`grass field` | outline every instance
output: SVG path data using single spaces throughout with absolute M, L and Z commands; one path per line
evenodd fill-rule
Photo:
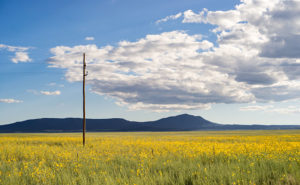
M 117 184 L 140 185 L 145 184 L 149 185 L 156 184 L 166 185 L 181 184 L 261 184 L 300 184 L 300 130 L 292 130 L 288 131 L 203 131 L 198 132 L 122 133 L 87 133 L 87 145 L 82 148 L 81 137 L 80 133 L 65 134 L 0 134 L 0 184 L 9 184 L 13 185 L 22 184 L 76 184 L 80 185 L 89 184 L 105 184 L 112 185 Z

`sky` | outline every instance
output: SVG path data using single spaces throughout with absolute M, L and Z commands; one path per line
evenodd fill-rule
M 125 1 L 117 0 L 42 0 L 0 0 L 0 124 L 6 124 L 29 119 L 48 118 L 82 117 L 82 55 L 86 52 L 86 58 L 88 75 L 86 79 L 86 118 L 123 118 L 136 121 L 148 121 L 185 113 L 203 117 L 214 122 L 228 124 L 300 124 L 300 1 L 286 0 L 184 0 L 129 0 Z

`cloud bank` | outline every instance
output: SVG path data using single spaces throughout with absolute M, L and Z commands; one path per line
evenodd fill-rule
M 202 33 L 191 35 L 184 31 L 177 30 L 154 35 L 148 35 L 134 42 L 122 41 L 115 46 L 109 45 L 99 48 L 95 45 L 80 45 L 72 47 L 60 46 L 50 49 L 53 55 L 50 59 L 50 66 L 53 67 L 66 69 L 66 79 L 70 81 L 81 81 L 82 65 L 82 53 L 85 52 L 87 57 L 87 67 L 89 74 L 87 81 L 91 86 L 92 91 L 98 94 L 116 98 L 117 104 L 129 107 L 131 109 L 149 109 L 157 111 L 193 109 L 208 109 L 212 104 L 223 103 L 239 103 L 283 101 L 300 98 L 300 58 L 299 53 L 300 17 L 300 2 L 294 1 L 270 0 L 244 0 L 233 9 L 226 11 L 211 11 L 204 9 L 198 13 L 188 10 L 181 14 L 174 15 L 164 18 L 163 22 L 173 19 L 183 17 L 182 24 L 210 24 L 216 27 L 211 31 L 217 36 L 216 45 L 208 39 L 203 39 Z

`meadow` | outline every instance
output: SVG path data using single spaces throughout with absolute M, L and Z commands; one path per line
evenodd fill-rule
M 100 184 L 115 185 L 119 184 L 138 185 L 166 185 L 183 184 L 187 185 L 198 184 L 235 185 L 242 184 L 246 185 L 251 184 L 300 184 L 300 130 L 272 131 L 210 131 L 188 132 L 158 132 L 98 133 L 87 133 L 86 147 L 82 147 L 81 133 L 41 134 L 0 134 L 0 184 L 6 185 L 27 184 L 76 184 L 81 185 Z

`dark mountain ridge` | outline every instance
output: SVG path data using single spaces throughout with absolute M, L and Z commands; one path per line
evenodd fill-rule
M 185 114 L 181 114 L 183 115 L 174 116 L 161 119 L 154 121 L 141 122 L 131 121 L 119 118 L 105 119 L 86 119 L 86 128 L 88 132 L 109 132 L 120 131 L 118 132 L 127 131 L 185 131 L 208 130 L 255 130 L 290 129 L 300 129 L 300 125 L 227 125 L 214 123 L 204 119 L 200 116 L 196 116 Z M 82 132 L 82 118 L 43 118 L 41 119 L 36 119 L 23 121 L 5 125 L 0 125 L 0 133 L 27 133 L 50 132 Z

